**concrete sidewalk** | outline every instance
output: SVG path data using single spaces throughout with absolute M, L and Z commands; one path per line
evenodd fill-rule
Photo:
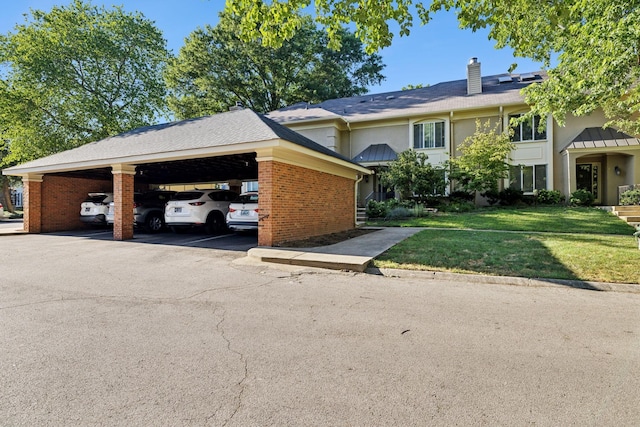
M 25 234 L 23 227 L 24 227 L 23 223 L 23 219 L 2 219 L 0 222 L 0 235 L 5 235 Z
M 396 227 L 390 227 L 377 230 L 362 236 L 350 239 L 333 245 L 309 248 L 281 248 L 259 247 L 248 250 L 248 256 L 259 261 L 293 265 L 342 270 L 349 270 L 361 272 L 365 271 L 372 259 L 376 257 L 403 240 L 424 229 L 411 227 L 404 228 Z

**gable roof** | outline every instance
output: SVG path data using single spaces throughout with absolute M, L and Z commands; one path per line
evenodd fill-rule
M 619 147 L 636 146 L 640 145 L 640 140 L 629 135 L 611 128 L 604 129 L 599 127 L 589 127 L 591 128 L 586 128 L 566 146 L 560 151 L 563 152 L 572 149 L 606 148 Z
M 486 107 L 511 105 L 524 103 L 524 99 L 520 92 L 523 88 L 533 83 L 543 81 L 547 76 L 544 70 L 526 74 L 528 79 L 521 79 L 519 75 L 504 74 L 482 77 L 482 93 L 467 95 L 467 79 L 439 83 L 423 88 L 328 100 L 317 104 L 300 103 L 266 114 L 270 118 L 281 123 L 289 123 L 335 119 L 342 119 L 348 122 L 366 121 L 435 113 Z
M 119 163 L 127 163 L 138 164 L 147 161 L 161 161 L 165 159 L 174 159 L 182 156 L 186 158 L 198 153 L 213 155 L 220 151 L 250 151 L 249 147 L 242 149 L 245 145 L 267 141 L 284 140 L 333 158 L 360 167 L 357 163 L 249 109 L 244 109 L 198 118 L 139 128 L 111 137 L 5 169 L 5 174 L 13 174 L 51 172 L 76 168 L 101 167 Z

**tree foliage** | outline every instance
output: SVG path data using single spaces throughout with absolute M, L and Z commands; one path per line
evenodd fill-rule
M 400 193 L 401 199 L 405 200 L 410 198 L 415 195 L 422 200 L 429 196 L 437 194 L 443 194 L 445 183 L 443 169 L 436 168 L 427 162 L 428 156 L 424 153 L 410 149 L 401 153 L 396 161 L 391 162 L 386 170 L 382 172 L 380 177 L 383 185 L 394 188 Z
M 195 30 L 187 39 L 177 58 L 170 63 L 165 76 L 167 84 L 170 89 L 169 104 L 173 112 L 181 119 L 224 111 L 237 101 L 259 112 L 267 112 L 302 101 L 315 103 L 328 99 L 352 96 L 366 93 L 368 85 L 377 84 L 384 78 L 380 73 L 383 67 L 380 56 L 366 54 L 360 41 L 344 29 L 339 30 L 343 41 L 340 50 L 327 49 L 327 35 L 316 28 L 310 17 L 300 16 L 300 27 L 294 35 L 277 48 L 264 47 L 259 41 L 244 42 L 239 36 L 239 19 L 222 12 L 217 27 L 208 26 Z
M 476 130 L 473 135 L 467 137 L 459 147 L 460 156 L 449 160 L 450 173 L 449 178 L 465 191 L 478 193 L 497 192 L 499 179 L 508 178 L 509 166 L 508 160 L 511 152 L 515 147 L 508 133 L 503 133 L 498 130 L 498 126 L 492 126 L 490 119 L 483 124 L 476 119 Z
M 165 110 L 165 88 L 161 73 L 168 58 L 166 42 L 154 24 L 138 13 L 127 13 L 118 7 L 108 9 L 95 7 L 80 0 L 76 0 L 67 6 L 55 7 L 50 11 L 31 10 L 31 15 L 12 32 L 0 37 L 0 67 L 5 72 L 0 73 L 0 127 L 3 131 L 2 138 L 10 141 L 10 154 L 7 161 L 25 161 L 71 148 L 134 128 L 154 123 Z
M 314 0 L 317 23 L 323 24 L 334 45 L 340 45 L 336 27 L 350 21 L 356 25 L 356 36 L 363 40 L 371 52 L 390 45 L 394 36 L 389 23 L 396 22 L 399 35 L 408 35 L 413 24 L 413 17 L 417 16 L 422 23 L 426 23 L 440 10 L 455 10 L 461 27 L 476 30 L 488 28 L 490 38 L 496 41 L 496 48 L 511 47 L 516 57 L 524 57 L 543 62 L 548 70 L 549 79 L 538 85 L 531 85 L 524 91 L 527 102 L 532 106 L 532 114 L 544 116 L 550 112 L 561 125 L 568 114 L 582 116 L 602 107 L 610 124 L 632 134 L 640 134 L 640 123 L 635 116 L 640 110 L 640 6 L 637 1 L 623 0 L 509 0 Z M 300 24 L 292 12 L 310 6 L 312 0 L 291 0 L 286 2 L 258 0 L 227 0 L 227 8 L 242 17 L 243 36 L 247 38 L 259 35 L 265 43 L 273 45 L 294 33 Z

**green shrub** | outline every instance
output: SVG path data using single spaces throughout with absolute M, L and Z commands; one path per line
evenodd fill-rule
M 465 191 L 457 190 L 458 191 L 454 191 L 449 194 L 449 200 L 452 202 L 469 201 L 473 201 L 474 199 L 474 194 Z
M 591 206 L 595 199 L 594 195 L 590 192 L 586 190 L 581 189 L 577 190 L 570 195 L 570 204 L 574 206 Z
M 511 188 L 506 188 L 499 192 L 498 197 L 501 205 L 506 206 L 512 206 L 517 204 L 523 200 L 523 191 L 517 189 Z
M 458 201 L 442 205 L 440 210 L 444 212 L 457 212 L 461 213 L 475 211 L 476 207 L 474 203 L 466 201 Z
M 367 204 L 366 208 L 367 218 L 385 218 L 388 213 L 388 208 L 386 202 L 378 202 L 374 200 L 370 200 Z
M 539 190 L 537 194 L 537 203 L 541 204 L 550 205 L 555 205 L 563 203 L 565 199 L 563 195 L 557 190 Z
M 620 204 L 624 206 L 635 205 L 640 205 L 640 189 L 634 189 L 623 192 L 620 196 Z
M 404 207 L 397 207 L 391 210 L 390 210 L 386 217 L 386 219 L 390 220 L 403 219 L 412 216 L 412 214 L 410 210 Z
M 494 205 L 500 201 L 500 193 L 499 191 L 494 189 L 495 190 L 489 190 L 484 193 L 482 193 L 482 196 L 486 198 L 487 202 L 491 205 Z

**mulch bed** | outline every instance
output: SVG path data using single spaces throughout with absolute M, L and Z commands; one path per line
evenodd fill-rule
M 312 247 L 325 246 L 334 244 L 370 233 L 377 230 L 373 229 L 365 229 L 357 228 L 351 230 L 319 236 L 309 238 L 300 240 L 282 243 L 280 247 L 299 248 Z

